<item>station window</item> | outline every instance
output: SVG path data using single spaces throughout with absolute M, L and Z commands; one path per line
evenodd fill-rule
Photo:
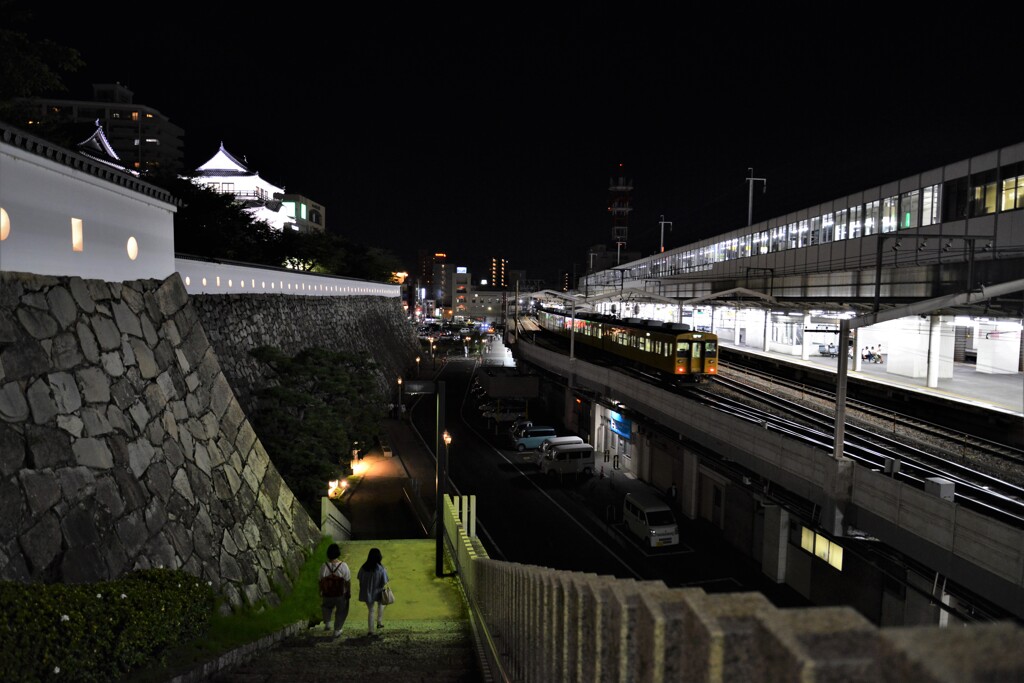
M 882 202 L 881 229 L 883 233 L 893 232 L 897 230 L 899 223 L 898 211 L 899 207 L 898 196 L 886 197 Z
M 863 236 L 867 236 L 875 234 L 879 231 L 880 213 L 880 202 L 876 200 L 865 205 L 864 210 Z
M 940 222 L 940 185 L 933 185 L 922 189 L 921 210 L 921 225 L 926 226 L 936 224 Z
M 906 229 L 919 227 L 920 197 L 920 192 L 917 190 L 900 195 L 899 216 L 899 229 Z
M 1024 208 L 1024 162 L 1020 162 L 1009 166 L 1004 169 L 1004 179 L 1002 183 L 1001 201 L 1000 210 L 1005 211 Z
M 807 527 L 801 527 L 800 545 L 802 549 L 814 555 L 842 572 L 843 558 L 843 548 L 822 535 Z
M 970 216 L 974 217 L 996 213 L 997 203 L 997 188 L 996 179 L 997 173 L 995 169 L 981 173 L 973 174 L 970 179 L 971 190 Z

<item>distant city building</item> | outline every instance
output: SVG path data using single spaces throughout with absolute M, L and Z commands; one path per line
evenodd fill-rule
M 117 156 L 126 167 L 144 176 L 160 173 L 177 174 L 183 170 L 183 130 L 158 111 L 150 107 L 133 103 L 133 91 L 118 83 L 110 84 L 93 84 L 93 100 L 83 100 L 48 98 L 21 99 L 18 103 L 26 119 L 20 123 L 30 130 L 45 122 L 54 122 L 88 130 L 98 121 Z
M 475 321 L 491 323 L 500 322 L 508 291 L 491 286 L 476 286 L 467 296 L 467 317 Z
M 293 227 L 300 232 L 325 232 L 326 218 L 326 211 L 323 206 L 301 195 L 289 193 L 283 193 L 282 198 L 282 208 L 285 214 L 290 217 Z
M 462 266 L 450 269 L 451 275 L 451 283 L 452 301 L 449 307 L 451 308 L 453 317 L 460 317 L 465 318 L 469 317 L 469 302 L 472 290 L 471 273 L 467 267 Z
M 322 206 L 298 194 L 286 194 L 284 188 L 276 186 L 260 177 L 259 173 L 249 169 L 247 165 L 227 151 L 222 142 L 217 153 L 197 169 L 190 179 L 194 184 L 211 189 L 219 193 L 232 195 L 254 219 L 264 221 L 277 231 L 289 230 L 307 232 L 323 232 L 325 228 L 325 211 Z
M 508 267 L 507 259 L 492 257 L 490 267 L 490 285 L 500 288 L 507 288 L 508 282 L 506 271 Z

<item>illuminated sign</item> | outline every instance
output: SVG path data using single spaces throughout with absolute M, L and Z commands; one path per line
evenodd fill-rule
M 467 268 L 465 267 L 457 267 L 456 269 L 456 273 L 461 274 L 466 274 L 467 272 Z
M 611 411 L 609 414 L 611 423 L 610 427 L 611 431 L 627 439 L 631 439 L 631 430 L 632 424 L 631 420 L 625 418 L 617 412 Z

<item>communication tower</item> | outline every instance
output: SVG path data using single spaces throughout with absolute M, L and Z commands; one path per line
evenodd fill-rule
M 629 217 L 632 210 L 631 203 L 631 193 L 633 189 L 632 179 L 625 178 L 623 164 L 619 163 L 617 171 L 619 176 L 610 179 L 609 188 L 609 199 L 608 210 L 612 217 L 613 239 L 616 244 L 617 250 L 616 265 L 620 263 L 621 254 L 627 243 Z

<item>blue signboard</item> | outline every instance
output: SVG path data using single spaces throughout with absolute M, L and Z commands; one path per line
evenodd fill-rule
M 611 430 L 615 433 L 626 439 L 631 439 L 631 432 L 632 424 L 631 420 L 625 418 L 618 413 L 610 410 Z

